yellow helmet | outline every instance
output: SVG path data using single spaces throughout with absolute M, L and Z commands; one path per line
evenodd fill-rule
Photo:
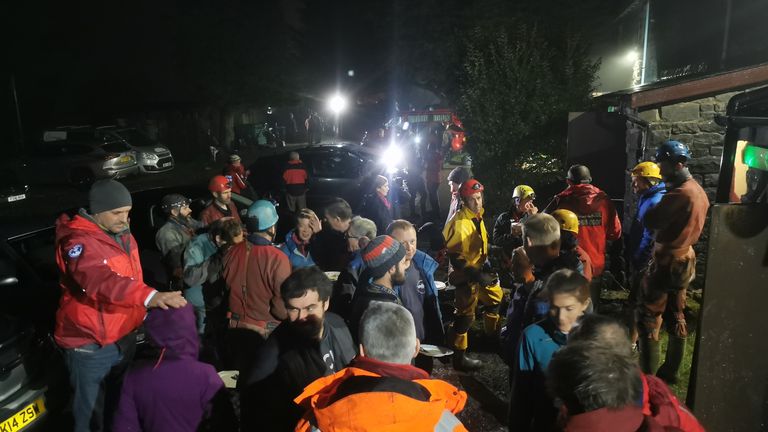
M 513 198 L 520 201 L 530 197 L 531 199 L 535 199 L 535 194 L 534 190 L 530 186 L 524 185 L 519 185 L 514 188 L 513 194 Z
M 655 162 L 649 161 L 645 161 L 638 164 L 631 170 L 631 174 L 634 176 L 654 178 L 661 179 L 660 167 Z
M 569 210 L 563 209 L 556 209 L 551 215 L 556 219 L 560 226 L 561 230 L 571 232 L 578 235 L 579 228 L 579 224 L 577 215 L 573 212 Z

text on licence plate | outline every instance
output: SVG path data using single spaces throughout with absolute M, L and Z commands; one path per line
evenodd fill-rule
M 45 407 L 42 399 L 38 399 L 33 402 L 0 424 L 0 432 L 15 432 L 20 430 L 33 422 L 45 412 Z
M 163 168 L 171 166 L 171 162 L 167 162 L 165 163 L 164 163 L 160 166 Z
M 21 195 L 17 195 L 9 196 L 7 197 L 7 201 L 10 202 L 21 200 L 26 198 L 25 194 L 19 194 Z

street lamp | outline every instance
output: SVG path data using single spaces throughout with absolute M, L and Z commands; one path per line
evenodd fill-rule
M 347 99 L 339 93 L 335 93 L 328 101 L 328 107 L 333 114 L 334 114 L 335 126 L 334 142 L 339 137 L 340 133 L 340 125 L 341 123 L 340 118 L 342 113 L 346 110 L 348 103 Z

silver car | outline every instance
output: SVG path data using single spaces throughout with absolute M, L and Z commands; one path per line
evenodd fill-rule
M 140 173 L 156 173 L 168 171 L 174 169 L 175 163 L 172 154 L 169 149 L 154 141 L 144 134 L 133 128 L 125 128 L 119 129 L 112 127 L 97 128 L 97 135 L 108 140 L 120 140 L 124 142 L 136 151 Z

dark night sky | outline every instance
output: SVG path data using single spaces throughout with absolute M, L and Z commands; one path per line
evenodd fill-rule
M 15 76 L 25 130 L 68 123 L 109 121 L 118 113 L 157 108 L 239 102 L 279 104 L 324 97 L 337 83 L 355 92 L 392 89 L 390 84 L 401 77 L 399 73 L 416 63 L 426 71 L 441 67 L 440 59 L 453 53 L 432 49 L 455 34 L 456 26 L 483 14 L 497 19 L 512 11 L 547 22 L 549 31 L 557 32 L 566 26 L 591 30 L 590 39 L 602 42 L 617 35 L 611 31 L 594 31 L 618 25 L 612 20 L 632 1 L 611 2 L 586 0 L 576 3 L 560 0 L 441 0 L 402 1 L 398 0 L 295 0 L 271 1 L 221 0 L 217 1 L 187 0 L 114 2 L 33 0 L 8 4 L 7 66 L 3 68 L 3 104 L 1 141 L 14 141 L 15 117 L 8 81 Z M 659 61 L 671 65 L 719 55 L 722 35 L 722 6 L 700 7 L 697 2 L 686 0 L 663 8 L 655 18 Z M 735 59 L 731 64 L 750 62 L 756 49 L 763 53 L 765 26 L 755 24 L 766 8 L 753 0 L 734 0 L 734 25 L 729 54 Z M 690 25 L 686 33 L 679 33 L 681 17 L 712 25 Z M 348 68 L 357 72 L 353 79 L 346 77 Z

